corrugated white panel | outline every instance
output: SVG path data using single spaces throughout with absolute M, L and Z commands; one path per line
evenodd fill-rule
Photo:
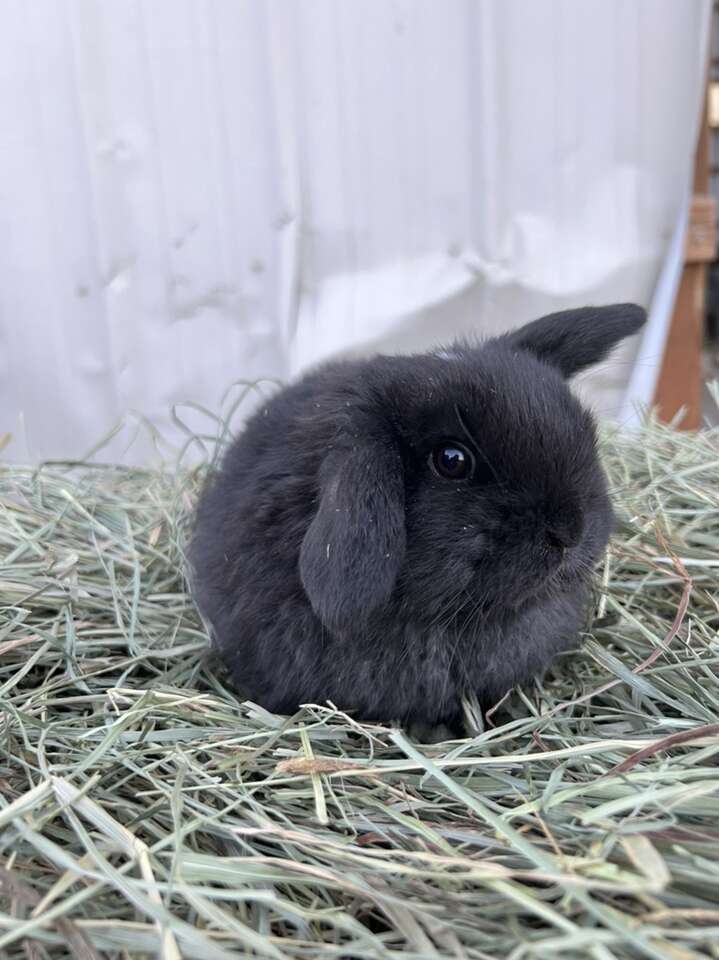
M 167 415 L 171 403 L 187 398 L 215 409 L 225 387 L 236 378 L 289 377 L 325 356 L 379 349 L 416 349 L 465 331 L 495 332 L 557 307 L 618 299 L 649 301 L 688 184 L 702 85 L 710 0 L 364 0 L 125 0 L 121 2 L 37 0 L 0 4 L 0 428 L 21 435 L 10 450 L 17 457 L 79 456 L 129 408 L 143 412 L 174 439 L 182 435 Z M 616 410 L 627 378 L 627 364 L 616 363 L 593 378 L 592 396 L 603 410 Z M 138 460 L 150 452 L 141 444 L 127 457 Z M 120 438 L 107 455 L 125 456 Z

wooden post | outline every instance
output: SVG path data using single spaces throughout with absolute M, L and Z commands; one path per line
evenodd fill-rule
M 698 429 L 702 422 L 702 400 L 703 388 L 702 361 L 708 264 L 716 257 L 716 215 L 714 199 L 710 193 L 709 166 L 709 134 L 706 95 L 695 159 L 693 195 L 686 240 L 684 265 L 654 400 L 660 418 L 665 421 L 671 421 L 683 407 L 685 412 L 679 424 L 680 429 L 691 430 Z

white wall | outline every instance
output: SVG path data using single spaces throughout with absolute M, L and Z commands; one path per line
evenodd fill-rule
M 328 354 L 383 349 L 415 349 L 466 331 L 495 332 L 557 307 L 626 298 L 648 303 L 689 181 L 704 69 L 710 0 L 196 0 L 0 0 L 0 430 L 16 435 L 8 453 L 17 458 L 78 457 L 129 408 L 144 412 L 174 440 L 181 435 L 167 413 L 172 402 L 189 398 L 215 410 L 224 388 L 236 378 L 288 377 Z M 617 411 L 627 379 L 629 354 L 594 377 L 591 396 L 602 411 Z M 148 455 L 148 446 L 136 445 L 130 460 Z M 119 438 L 105 456 L 124 456 Z

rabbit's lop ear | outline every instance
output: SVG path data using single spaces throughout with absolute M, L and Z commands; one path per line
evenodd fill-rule
M 637 332 L 647 319 L 643 308 L 633 304 L 618 304 L 609 306 L 574 309 L 551 314 L 530 323 L 509 334 L 507 338 L 512 345 L 531 352 L 540 359 L 558 368 L 565 377 L 569 377 L 605 358 L 613 347 L 623 339 Z
M 325 460 L 321 472 L 318 510 L 304 537 L 300 552 L 299 567 L 302 583 L 315 612 L 326 626 L 340 628 L 366 620 L 371 611 L 388 599 L 393 589 L 405 553 L 404 481 L 401 457 L 393 444 L 377 443 L 360 448 L 332 451 Z

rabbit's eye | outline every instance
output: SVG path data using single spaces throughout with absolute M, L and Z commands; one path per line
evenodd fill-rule
M 435 447 L 430 456 L 430 463 L 436 474 L 445 479 L 454 480 L 464 480 L 471 474 L 473 466 L 473 459 L 471 454 L 460 444 L 452 442 L 446 442 Z

